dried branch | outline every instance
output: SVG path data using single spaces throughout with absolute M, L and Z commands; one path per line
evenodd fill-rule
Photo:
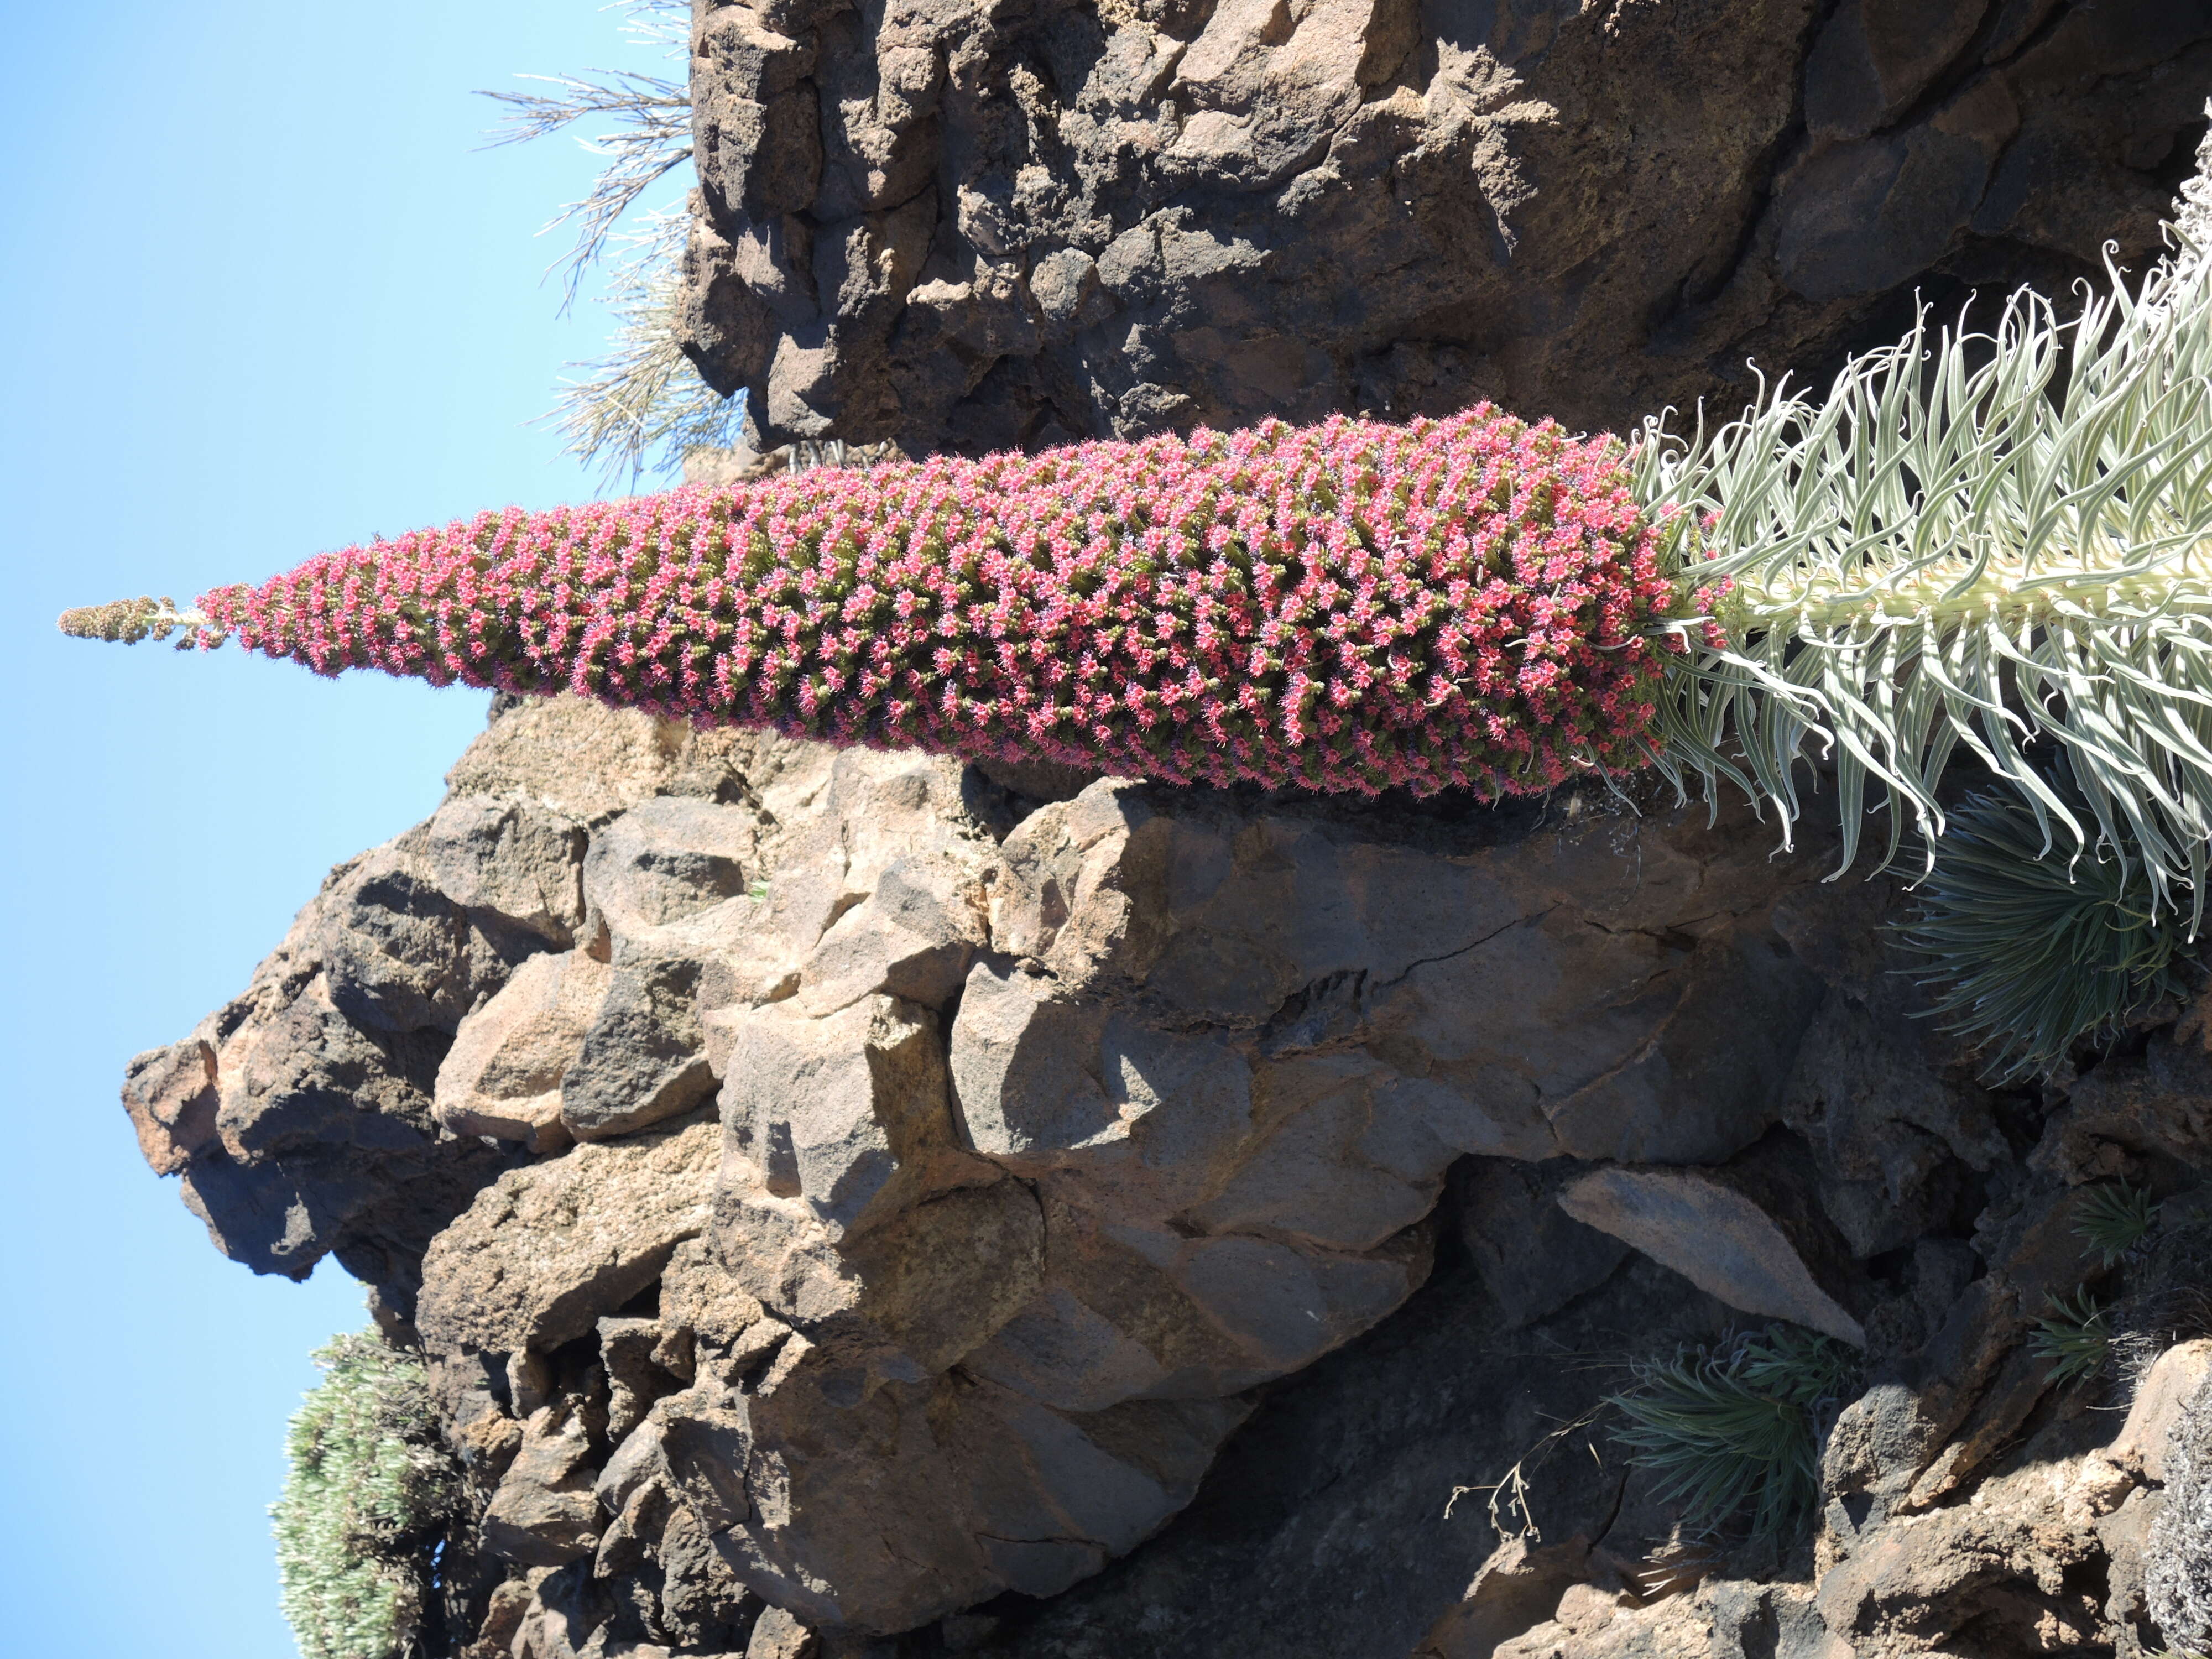
M 649 188 L 692 155 L 691 100 L 686 83 L 628 70 L 591 70 L 582 76 L 523 75 L 516 77 L 557 88 L 553 94 L 487 90 L 481 94 L 509 107 L 488 148 L 541 138 L 590 118 L 610 118 L 612 131 L 579 139 L 586 151 L 608 159 L 586 196 L 562 207 L 539 234 L 573 222 L 576 228 L 574 246 L 548 270 L 563 271 L 563 312 L 574 302 L 584 273 L 605 253 L 617 224 Z M 688 30 L 688 8 L 665 0 L 629 0 L 624 30 L 640 41 L 680 52 Z
M 623 239 L 635 251 L 612 273 L 607 305 L 618 320 L 609 355 L 593 362 L 570 365 L 585 372 L 583 379 L 564 380 L 550 417 L 566 438 L 568 453 L 600 469 L 611 483 L 626 474 L 632 486 L 649 471 L 673 472 L 688 448 L 731 445 L 743 420 L 744 398 L 725 398 L 708 386 L 680 349 L 678 312 L 681 302 L 678 257 L 689 219 L 681 211 L 647 216 L 647 228 Z

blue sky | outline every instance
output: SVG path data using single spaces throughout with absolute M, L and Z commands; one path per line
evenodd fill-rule
M 374 9 L 268 0 L 38 6 L 9 0 L 0 102 L 10 115 L 0 171 L 0 545 L 10 599 L 0 614 L 0 774 L 9 790 L 0 848 L 0 1051 L 11 1146 L 0 1163 L 0 1250 L 8 1290 L 0 1381 L 0 1594 L 16 1651 L 115 1659 L 287 1659 L 264 1512 L 280 1482 L 283 1425 L 313 1378 L 308 1349 L 362 1321 L 357 1288 L 332 1266 L 303 1285 L 256 1278 L 219 1256 L 176 1194 L 140 1163 L 115 1091 L 130 1054 L 177 1037 L 241 986 L 331 865 L 424 816 L 483 714 L 483 696 L 353 678 L 337 683 L 230 652 L 199 658 L 61 640 L 52 620 L 66 605 L 260 578 L 317 550 L 511 501 L 538 507 L 593 493 L 538 416 L 564 362 L 597 354 L 607 324 L 588 302 L 564 322 L 541 273 L 562 245 L 532 233 L 588 182 L 595 164 L 565 139 L 482 152 L 494 108 L 471 94 L 519 72 L 653 63 L 593 0 L 392 0 Z

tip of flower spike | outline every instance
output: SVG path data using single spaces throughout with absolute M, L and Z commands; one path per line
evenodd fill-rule
M 210 643 L 220 643 L 220 633 L 210 629 L 208 618 L 198 610 L 178 611 L 173 599 L 144 597 L 67 610 L 57 619 L 60 630 L 69 636 L 132 644 L 148 637 L 164 641 L 173 634 L 182 634 L 178 644 L 180 649 L 200 642 L 204 630 L 211 634 Z

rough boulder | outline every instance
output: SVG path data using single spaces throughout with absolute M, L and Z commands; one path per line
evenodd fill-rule
M 2191 0 L 749 0 L 696 8 L 692 76 L 699 187 L 686 268 L 685 348 L 719 391 L 745 390 L 767 443 L 826 437 L 967 452 L 1345 411 L 1443 413 L 1485 398 L 1582 429 L 1623 428 L 1668 405 L 1741 399 L 1747 361 L 1802 372 L 1898 333 L 1919 295 L 1947 313 L 1971 290 L 2035 283 L 2053 295 L 2100 268 L 2108 240 L 2128 265 L 2148 258 L 2199 136 L 2212 70 L 2212 10 Z

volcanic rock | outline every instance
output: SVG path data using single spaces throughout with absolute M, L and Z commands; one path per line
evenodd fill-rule
M 1344 412 L 1446 413 L 1484 398 L 1581 429 L 1626 429 L 1665 407 L 1741 401 L 1753 359 L 1768 373 L 1820 371 L 1844 349 L 1887 343 L 1923 300 L 1946 315 L 1971 292 L 2032 283 L 2063 300 L 2073 278 L 2100 274 L 2108 240 L 2131 269 L 2154 255 L 2175 187 L 2188 173 L 2212 71 L 2212 12 L 2193 0 L 1652 0 L 1563 7 L 1544 0 L 1049 0 L 1009 9 L 963 0 L 747 0 L 695 9 L 691 84 L 699 184 L 685 267 L 684 346 L 718 391 L 744 390 L 763 446 L 822 437 L 967 452 Z

